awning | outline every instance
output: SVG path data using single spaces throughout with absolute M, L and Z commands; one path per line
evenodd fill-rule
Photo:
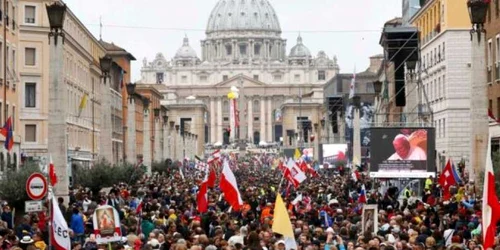
M 72 160 L 77 161 L 90 162 L 95 160 L 90 158 L 85 158 L 71 157 Z

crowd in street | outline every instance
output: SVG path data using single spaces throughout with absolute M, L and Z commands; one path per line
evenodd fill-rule
M 274 202 L 279 192 L 287 207 L 298 250 L 348 250 L 371 249 L 396 250 L 457 249 L 476 250 L 481 249 L 481 202 L 473 186 L 465 181 L 453 189 L 451 199 L 444 201 L 441 196 L 441 189 L 434 178 L 428 177 L 422 190 L 399 190 L 394 186 L 382 187 L 379 180 L 370 179 L 361 169 L 354 179 L 351 169 L 344 167 L 318 170 L 319 176 L 310 176 L 296 188 L 284 182 L 280 187 L 282 174 L 280 168 L 239 164 L 241 166 L 233 168 L 244 204 L 238 211 L 233 210 L 222 196 L 218 185 L 208 191 L 208 212 L 198 213 L 196 194 L 206 173 L 193 165 L 182 167 L 173 166 L 164 173 L 156 173 L 136 183 L 120 183 L 99 193 L 93 193 L 86 187 L 73 187 L 67 200 L 59 199 L 59 206 L 71 229 L 72 249 L 105 249 L 232 250 L 285 250 L 285 243 L 280 235 L 272 232 Z M 0 249 L 48 249 L 48 216 L 47 211 L 25 215 L 22 220 L 13 225 L 12 214 L 8 204 L 4 204 L 0 224 Z M 97 245 L 93 229 L 93 211 L 100 205 L 111 205 L 118 211 L 121 222 L 122 241 L 107 245 Z M 363 215 L 364 205 L 374 205 L 377 209 Z M 403 199 L 398 198 L 401 192 Z

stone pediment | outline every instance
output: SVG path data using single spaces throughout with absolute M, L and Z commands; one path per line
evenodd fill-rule
M 243 85 L 245 88 L 258 87 L 263 87 L 267 86 L 267 84 L 244 75 L 237 75 L 225 81 L 223 81 L 214 85 L 215 88 L 228 88 L 228 89 L 234 86 L 239 88 L 241 83 L 241 81 L 243 81 Z

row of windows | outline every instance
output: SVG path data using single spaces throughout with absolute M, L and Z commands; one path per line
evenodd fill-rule
M 442 43 L 429 52 L 424 55 L 423 54 L 422 63 L 422 67 L 423 69 L 427 69 L 434 66 L 439 63 L 445 60 L 445 42 Z
M 157 73 L 156 74 L 156 84 L 160 84 L 164 83 L 164 73 L 160 72 L 159 72 Z M 321 70 L 319 71 L 318 72 L 318 81 L 325 81 L 327 76 L 327 75 L 326 71 Z M 279 82 L 283 81 L 283 74 L 273 74 L 273 81 L 275 82 Z M 200 82 L 204 83 L 208 82 L 208 76 L 206 75 L 202 75 L 198 77 Z M 299 74 L 295 74 L 293 80 L 295 82 L 300 82 L 301 80 L 301 75 Z M 184 75 L 182 76 L 181 77 L 181 83 L 188 83 L 188 76 Z M 227 81 L 230 77 L 227 75 L 223 75 L 223 81 Z M 257 81 L 259 81 L 259 75 L 253 75 L 253 79 Z
M 443 76 L 438 76 L 438 77 L 425 83 L 424 86 L 425 92 L 430 102 L 436 102 L 443 99 L 446 94 L 445 89 L 445 76 L 447 75 L 441 75 Z M 426 102 L 425 97 L 423 97 L 425 99 L 421 100 L 425 103 Z
M 439 119 L 436 121 L 434 121 L 434 127 L 437 128 L 437 137 L 440 138 L 445 138 L 446 136 L 446 120 L 444 117 L 443 119 Z
M 489 69 L 490 71 L 493 66 L 493 62 L 497 68 L 498 67 L 500 63 L 500 34 L 496 35 L 495 39 L 488 39 L 488 45 L 487 50 L 488 55 L 486 57 L 487 62 L 486 63 L 488 66 L 488 71 Z M 495 41 L 495 43 L 492 42 Z

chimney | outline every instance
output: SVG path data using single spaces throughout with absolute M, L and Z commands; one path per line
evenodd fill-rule
M 368 70 L 368 71 L 373 73 L 377 73 L 381 66 L 383 62 L 383 56 L 384 55 L 381 54 L 377 55 L 370 57 L 370 64 Z

